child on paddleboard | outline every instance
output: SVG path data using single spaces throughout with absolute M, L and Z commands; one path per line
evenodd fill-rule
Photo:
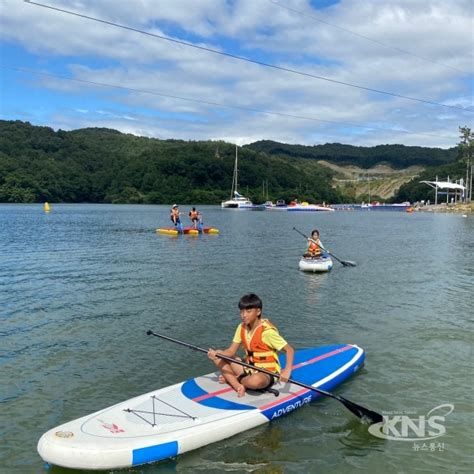
M 318 230 L 314 229 L 311 234 L 311 236 L 308 240 L 308 246 L 306 251 L 303 257 L 308 258 L 315 258 L 323 256 L 327 256 L 327 252 L 322 244 L 320 240 L 320 235 Z
M 234 358 L 241 344 L 246 352 L 245 362 L 258 368 L 262 368 L 280 375 L 281 382 L 287 382 L 291 374 L 294 356 L 294 350 L 282 337 L 275 326 L 267 319 L 262 318 L 262 300 L 256 295 L 252 293 L 243 296 L 239 302 L 240 315 L 242 322 L 236 329 L 231 345 L 225 350 L 208 349 L 208 357 L 214 362 L 221 372 L 224 381 L 228 383 L 237 393 L 240 398 L 245 395 L 246 389 L 257 390 L 268 390 L 275 382 L 276 377 L 264 373 L 255 369 L 250 369 L 236 363 L 231 363 L 218 357 L 217 353 Z M 281 371 L 278 355 L 279 350 L 286 353 L 286 367 Z

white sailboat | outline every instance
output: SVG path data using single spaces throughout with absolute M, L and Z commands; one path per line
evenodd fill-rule
M 247 209 L 252 210 L 261 208 L 265 209 L 265 207 L 263 206 L 254 205 L 249 199 L 241 195 L 238 191 L 238 148 L 236 144 L 236 150 L 235 161 L 230 199 L 225 201 L 221 202 L 221 207 L 228 209 Z

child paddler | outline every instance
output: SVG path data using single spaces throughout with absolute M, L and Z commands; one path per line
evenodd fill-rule
M 242 344 L 246 354 L 244 362 L 279 374 L 281 382 L 287 382 L 291 374 L 294 356 L 294 350 L 282 337 L 275 326 L 267 319 L 262 318 L 262 300 L 256 295 L 251 293 L 243 296 L 239 302 L 240 315 L 242 322 L 236 329 L 231 345 L 225 350 L 209 349 L 208 356 L 220 370 L 224 380 L 236 391 L 239 397 L 244 396 L 246 389 L 257 390 L 269 390 L 274 383 L 276 378 L 267 374 L 218 358 L 216 354 L 219 353 L 234 358 Z M 286 367 L 281 371 L 278 355 L 279 350 L 286 353 Z
M 306 251 L 303 257 L 310 258 L 315 258 L 323 256 L 323 257 L 327 256 L 327 252 L 324 247 L 320 240 L 320 235 L 318 230 L 314 229 L 311 234 L 311 236 L 308 240 L 308 246 Z

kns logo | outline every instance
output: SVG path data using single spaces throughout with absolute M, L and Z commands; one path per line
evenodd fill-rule
M 429 411 L 427 415 L 418 416 L 418 419 L 412 419 L 406 415 L 398 415 L 390 417 L 384 415 L 384 421 L 371 425 L 368 429 L 371 434 L 379 438 L 400 441 L 413 441 L 428 440 L 440 437 L 446 432 L 446 428 L 444 427 L 445 417 L 449 415 L 454 409 L 454 405 L 450 404 L 444 404 L 436 407 Z M 441 409 L 441 414 L 434 414 L 440 411 Z M 443 414 L 444 409 L 448 410 Z

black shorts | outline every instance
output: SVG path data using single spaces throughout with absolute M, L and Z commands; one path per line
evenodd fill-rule
M 254 370 L 246 368 L 244 368 L 242 373 L 237 377 L 237 379 L 241 384 L 242 379 L 255 373 L 259 372 L 258 370 Z M 270 388 L 274 385 L 276 381 L 276 377 L 265 373 L 267 376 L 269 380 L 269 382 L 267 386 L 261 388 L 260 390 L 266 390 Z

